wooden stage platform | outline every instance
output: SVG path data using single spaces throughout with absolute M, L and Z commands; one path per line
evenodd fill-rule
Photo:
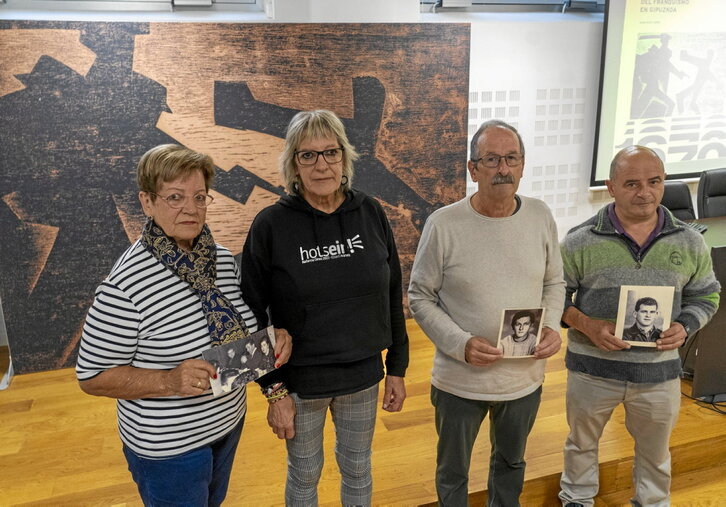
M 114 400 L 90 397 L 79 391 L 72 369 L 16 376 L 7 390 L 0 392 L 0 506 L 137 506 L 141 504 L 122 455 L 117 434 Z M 379 411 L 373 453 L 374 505 L 415 506 L 435 502 L 434 476 L 436 439 L 429 393 L 433 346 L 413 321 L 408 322 L 411 345 L 411 364 L 407 377 L 408 398 L 402 412 L 395 414 Z M 672 505 L 695 506 L 726 506 L 726 418 L 700 406 L 684 397 L 679 421 L 671 441 L 675 474 Z M 284 444 L 271 433 L 266 422 L 266 402 L 256 388 L 249 391 L 249 410 L 235 464 L 226 506 L 282 506 L 286 461 Z M 567 433 L 564 410 L 565 374 L 563 351 L 549 361 L 541 408 L 527 448 L 527 471 L 522 506 L 556 506 L 562 447 Z M 617 410 L 604 432 L 600 453 L 602 490 L 596 505 L 628 505 L 633 443 L 624 426 L 622 410 Z M 472 505 L 484 505 L 488 456 L 488 430 L 485 422 L 472 461 L 470 488 Z M 326 461 L 319 489 L 321 506 L 338 505 L 338 477 L 333 450 L 332 423 L 326 424 Z

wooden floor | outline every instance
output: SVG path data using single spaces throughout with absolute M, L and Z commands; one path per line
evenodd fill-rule
M 122 455 L 117 434 L 114 400 L 86 396 L 79 390 L 72 369 L 16 376 L 7 390 L 0 392 L 0 505 L 105 506 L 141 506 Z M 436 501 L 433 483 L 436 438 L 428 392 L 433 347 L 413 321 L 408 322 L 411 345 L 411 365 L 407 377 L 408 396 L 403 412 L 395 414 L 379 411 L 373 453 L 374 505 L 414 506 Z M 726 418 L 683 398 L 682 414 L 671 441 L 674 460 L 673 506 L 726 506 Z M 249 392 L 249 410 L 235 464 L 226 506 L 265 506 L 282 504 L 286 462 L 284 444 L 273 436 L 265 421 L 266 402 L 255 388 Z M 557 480 L 562 464 L 561 448 L 567 433 L 564 412 L 565 371 L 562 353 L 549 360 L 541 409 L 526 452 L 528 467 L 522 505 L 557 505 Z M 632 441 L 625 430 L 622 410 L 617 410 L 603 435 L 600 454 L 602 491 L 596 502 L 598 506 L 627 505 L 629 496 Z M 326 461 L 319 489 L 321 506 L 338 505 L 338 479 L 332 446 L 334 441 L 330 422 L 326 428 Z M 471 481 L 472 505 L 483 505 L 487 469 L 487 427 L 484 423 L 472 462 Z

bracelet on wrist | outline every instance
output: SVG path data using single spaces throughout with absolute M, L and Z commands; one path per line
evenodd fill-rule
M 283 382 L 279 382 L 266 387 L 261 388 L 262 394 L 265 396 L 269 403 L 273 403 L 285 397 L 289 394 L 285 384 Z
M 273 404 L 287 397 L 288 397 L 289 393 L 286 389 L 284 391 L 272 397 L 268 397 L 267 400 L 269 404 Z
M 285 384 L 283 382 L 279 382 L 263 387 L 261 387 L 261 391 L 263 395 L 267 397 L 279 390 L 285 388 Z

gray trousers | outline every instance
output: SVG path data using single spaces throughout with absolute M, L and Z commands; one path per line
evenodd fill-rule
M 598 445 L 605 426 L 616 406 L 623 403 L 625 411 L 625 426 L 635 441 L 633 474 L 634 494 L 630 504 L 637 506 L 662 507 L 670 505 L 671 464 L 669 448 L 669 438 L 678 418 L 680 405 L 680 379 L 675 379 L 659 383 L 639 384 L 602 378 L 568 370 L 567 398 L 567 419 L 570 430 L 564 449 L 564 468 L 561 478 L 561 491 L 559 495 L 563 505 L 573 502 L 592 507 L 599 488 Z
M 531 394 L 515 400 L 503 401 L 488 401 L 465 399 L 440 390 L 432 385 L 431 400 L 435 410 L 436 429 L 439 437 L 437 451 L 436 484 L 439 506 L 463 507 L 468 505 L 468 477 L 473 447 L 483 420 L 489 413 L 490 421 L 490 438 L 491 448 L 488 483 L 488 506 L 499 507 L 519 506 L 519 498 L 523 486 L 525 467 L 524 456 L 527 438 L 534 424 L 541 398 L 542 386 Z
M 317 487 L 324 463 L 323 433 L 327 412 L 330 408 L 336 435 L 335 455 L 341 475 L 341 505 L 367 506 L 371 504 L 372 486 L 371 461 L 371 447 L 375 424 L 378 399 L 378 384 L 355 393 L 331 398 L 303 399 L 292 393 L 296 406 L 295 437 L 287 441 L 288 465 L 285 499 L 286 506 L 318 506 Z

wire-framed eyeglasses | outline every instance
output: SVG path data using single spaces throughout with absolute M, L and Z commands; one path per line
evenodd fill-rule
M 322 155 L 325 161 L 330 164 L 337 163 L 341 161 L 343 157 L 343 153 L 344 149 L 341 147 L 333 148 L 320 151 L 312 150 L 303 150 L 295 152 L 296 160 L 300 165 L 307 166 L 316 164 L 320 155 Z
M 516 167 L 521 164 L 524 156 L 520 154 L 511 154 L 505 155 L 489 154 L 477 159 L 472 160 L 475 164 L 481 161 L 482 165 L 489 168 L 498 168 L 502 159 L 503 159 L 508 167 Z
M 186 201 L 187 196 L 177 193 L 173 193 L 167 196 L 162 196 L 153 192 L 149 192 L 149 194 L 154 195 L 165 201 L 170 208 L 175 209 L 179 209 L 183 207 Z M 214 198 L 211 194 L 199 193 L 190 197 L 194 205 L 198 208 L 206 208 L 213 202 Z

